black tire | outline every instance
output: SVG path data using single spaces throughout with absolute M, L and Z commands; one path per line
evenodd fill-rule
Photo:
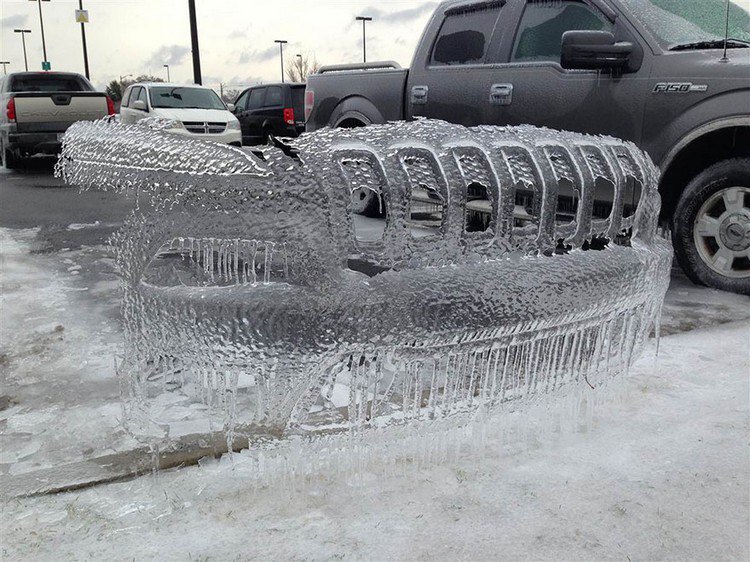
M 263 131 L 263 144 L 265 145 L 269 145 L 273 146 L 274 144 L 275 135 L 273 131 L 269 129 L 267 129 Z
M 682 194 L 672 217 L 673 243 L 677 260 L 690 279 L 696 283 L 735 293 L 750 295 L 750 257 L 746 244 L 750 244 L 750 158 L 735 158 L 720 162 L 706 169 L 691 181 Z
M 1 142 L 0 144 L 0 158 L 2 166 L 6 169 L 11 170 L 17 169 L 19 165 L 19 159 L 15 152 L 10 149 L 5 147 Z

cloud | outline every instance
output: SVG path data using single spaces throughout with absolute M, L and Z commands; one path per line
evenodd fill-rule
M 270 61 L 279 55 L 279 49 L 277 45 L 260 50 L 243 51 L 240 55 L 238 63 L 242 64 L 246 64 L 251 62 L 262 63 Z
M 0 19 L 0 27 L 5 28 L 18 28 L 22 27 L 27 23 L 28 17 L 27 15 L 16 14 L 14 15 L 8 16 Z
M 433 11 L 437 3 L 435 2 L 426 2 L 413 7 L 395 11 L 387 11 L 374 7 L 368 7 L 361 11 L 362 14 L 373 17 L 375 21 L 387 23 L 405 23 L 418 18 Z
M 242 30 L 238 29 L 229 33 L 227 36 L 228 39 L 242 39 L 247 38 L 248 34 L 246 30 Z
M 154 52 L 150 58 L 146 61 L 146 65 L 150 67 L 160 67 L 165 64 L 172 66 L 180 65 L 184 62 L 186 58 L 191 52 L 190 48 L 179 45 L 164 45 Z

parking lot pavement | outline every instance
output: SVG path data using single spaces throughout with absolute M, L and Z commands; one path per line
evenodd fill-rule
M 10 171 L 0 168 L 0 228 L 20 229 L 41 228 L 40 242 L 49 250 L 97 245 L 105 242 L 108 237 L 131 211 L 134 205 L 132 198 L 109 192 L 80 192 L 77 188 L 64 185 L 62 180 L 53 176 L 55 157 L 30 158 L 22 170 Z

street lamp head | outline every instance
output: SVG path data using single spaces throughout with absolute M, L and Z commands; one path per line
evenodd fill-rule
M 19 33 L 31 33 L 31 30 L 25 29 L 14 29 L 14 32 Z
M 373 18 L 368 16 L 358 16 L 354 18 L 357 21 L 373 21 Z
M 283 44 L 287 44 L 289 42 L 286 40 L 274 40 L 275 43 Z
M 168 64 L 164 64 L 163 67 L 168 68 L 169 68 L 169 65 Z

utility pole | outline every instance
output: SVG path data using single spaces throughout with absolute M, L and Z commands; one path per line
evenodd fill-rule
M 171 82 L 170 75 L 170 71 L 169 66 L 168 64 L 164 64 L 163 67 L 166 68 L 167 74 L 167 81 L 168 83 Z
M 281 69 L 281 82 L 284 83 L 284 74 L 283 53 L 283 45 L 288 43 L 288 41 L 284 40 L 275 40 L 274 42 L 278 44 L 279 44 L 280 53 Z
M 31 33 L 31 30 L 25 29 L 14 29 L 15 34 L 16 33 L 20 33 L 22 38 L 23 49 L 24 57 L 25 70 L 28 72 L 28 66 L 26 49 L 25 42 L 25 34 L 30 33 Z
M 51 0 L 29 0 L 37 2 L 39 10 L 40 24 L 42 42 L 44 62 L 43 60 L 43 70 L 49 70 L 44 63 L 49 63 L 47 56 L 45 39 L 44 32 L 42 9 L 41 2 L 48 2 Z
M 83 15 L 83 7 L 82 0 L 79 0 L 79 9 L 82 15 L 80 20 L 82 43 L 83 53 L 85 74 L 86 78 L 90 80 L 89 64 L 88 59 L 86 38 L 85 29 L 85 20 L 87 20 Z
M 10 61 L 0 61 L 0 65 L 1 63 L 3 66 L 3 75 L 7 75 L 7 70 L 6 65 L 10 64 Z
M 203 84 L 202 83 L 198 37 L 196 14 L 195 0 L 188 0 L 189 6 L 189 14 L 191 33 L 191 44 L 193 64 L 194 83 L 199 85 Z
M 363 51 L 363 62 L 367 62 L 366 53 L 366 23 L 373 20 L 373 17 L 362 16 L 357 16 L 354 20 L 362 22 L 362 33 L 363 41 L 362 39 Z

